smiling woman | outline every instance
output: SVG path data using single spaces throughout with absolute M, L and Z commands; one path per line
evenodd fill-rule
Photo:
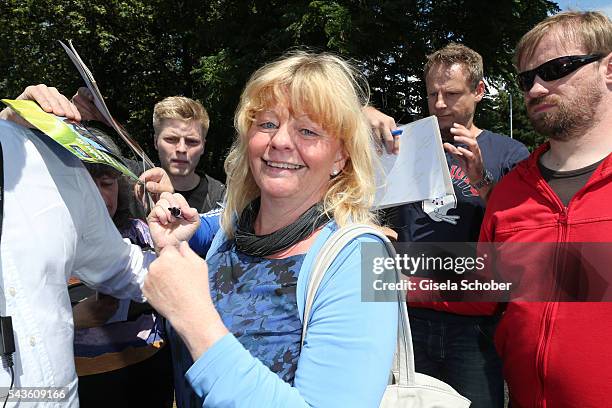
M 249 166 L 258 187 L 269 204 L 277 208 L 278 204 L 298 213 L 318 202 L 324 195 L 330 181 L 330 175 L 344 169 L 347 157 L 339 139 L 330 135 L 318 124 L 310 119 L 306 113 L 296 117 L 289 110 L 286 102 L 277 104 L 264 111 L 256 113 L 252 124 L 247 133 L 248 143 Z M 256 228 L 260 230 L 258 235 L 275 231 L 284 220 L 277 219 L 278 223 L 260 221 Z
M 225 163 L 229 184 L 233 182 L 235 187 L 227 196 L 227 208 L 238 213 L 260 194 L 264 206 L 268 198 L 277 203 L 273 194 L 268 196 L 266 182 L 289 185 L 294 182 L 293 190 L 300 188 L 300 194 L 291 194 L 282 206 L 291 212 L 283 222 L 275 216 L 273 225 L 279 227 L 321 200 L 326 213 L 332 214 L 342 226 L 351 218 L 353 222 L 369 222 L 373 219 L 370 212 L 374 191 L 373 163 L 377 160 L 370 147 L 370 130 L 361 110 L 369 98 L 369 89 L 364 78 L 346 62 L 332 55 L 299 53 L 260 68 L 251 78 L 243 92 L 234 122 L 238 137 Z M 269 163 L 289 161 L 302 167 L 278 176 L 281 180 L 267 180 L 264 169 L 272 167 Z M 233 212 L 226 211 L 223 218 L 224 228 L 229 236 L 233 235 Z
M 182 407 L 206 406 L 211 407 L 303 407 L 378 407 L 386 385 L 394 351 L 397 329 L 397 304 L 361 302 L 361 243 L 383 243 L 372 235 L 362 235 L 347 244 L 325 274 L 314 301 L 304 345 L 300 347 L 306 290 L 314 261 L 335 230 L 349 223 L 374 223 L 370 207 L 373 202 L 375 153 L 371 146 L 370 128 L 362 112 L 368 93 L 367 83 L 349 63 L 333 55 L 295 52 L 265 66 L 253 74 L 243 92 L 235 118 L 237 137 L 225 164 L 228 180 L 227 198 L 221 224 L 207 256 L 209 279 L 202 279 L 202 261 L 182 246 L 180 252 L 162 253 L 144 285 L 148 297 L 171 322 L 172 351 L 175 368 L 177 406 Z M 167 208 L 175 204 L 168 195 L 153 212 L 167 220 Z

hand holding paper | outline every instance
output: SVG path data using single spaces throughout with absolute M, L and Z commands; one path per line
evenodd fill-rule
M 94 97 L 91 91 L 86 87 L 80 87 L 77 92 L 72 98 L 71 100 L 74 105 L 78 110 L 81 115 L 82 120 L 91 120 L 101 122 L 110 127 L 111 125 L 97 108 L 94 102 Z
M 46 134 L 83 161 L 93 163 L 99 163 L 108 165 L 114 168 L 138 182 L 138 177 L 124 164 L 120 158 L 116 156 L 86 128 L 75 122 L 45 112 L 34 102 L 30 100 L 14 100 L 2 99 L 3 102 L 28 122 L 38 129 Z
M 80 121 L 81 117 L 79 110 L 63 95 L 55 88 L 43 84 L 27 86 L 24 91 L 15 100 L 31 100 L 37 102 L 44 112 L 51 113 L 57 116 L 61 116 L 71 120 Z M 32 125 L 26 121 L 15 111 L 7 106 L 0 114 L 0 119 L 9 120 L 26 127 L 32 127 Z
M 377 184 L 378 188 L 375 201 L 375 208 L 385 208 L 407 203 L 420 201 L 448 196 L 454 196 L 454 190 L 452 185 L 436 117 L 432 116 L 400 127 L 403 131 L 401 136 L 402 146 L 398 155 L 383 153 L 381 158 L 382 170 L 377 176 Z
M 387 153 L 394 154 L 398 154 L 400 149 L 400 132 L 394 132 L 397 127 L 394 119 L 371 106 L 367 106 L 362 110 L 365 115 L 371 127 L 373 136 L 378 144 L 379 140 L 384 146 Z
M 175 193 L 170 179 L 165 170 L 160 167 L 156 167 L 151 169 L 150 169 L 141 174 L 139 178 L 142 183 L 135 185 L 135 195 L 139 200 L 143 200 L 144 191 L 143 186 L 145 187 L 148 192 L 152 195 L 152 199 L 155 201 L 159 200 L 159 196 L 164 192 Z

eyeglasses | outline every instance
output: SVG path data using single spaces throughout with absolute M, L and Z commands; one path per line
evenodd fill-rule
M 534 83 L 536 75 L 545 81 L 551 81 L 559 79 L 575 71 L 581 67 L 592 62 L 600 60 L 605 55 L 601 54 L 592 54 L 588 55 L 584 55 L 564 56 L 550 60 L 531 70 L 522 72 L 518 74 L 518 80 L 519 88 L 527 93 L 532 87 Z

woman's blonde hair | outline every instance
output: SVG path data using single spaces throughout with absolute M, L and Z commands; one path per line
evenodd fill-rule
M 248 203 L 261 195 L 250 170 L 247 150 L 248 142 L 247 134 L 257 112 L 273 107 L 277 102 L 285 102 L 293 113 L 304 113 L 323 127 L 326 132 L 340 140 L 348 157 L 341 173 L 330 180 L 328 189 L 323 198 L 324 210 L 341 226 L 349 222 L 374 222 L 374 217 L 370 210 L 375 194 L 374 166 L 377 158 L 372 147 L 369 125 L 362 111 L 369 98 L 369 88 L 366 80 L 350 63 L 330 53 L 311 53 L 303 51 L 292 51 L 276 61 L 265 65 L 254 73 L 245 86 L 233 120 L 237 135 L 225 163 L 227 178 L 227 188 L 226 205 L 221 224 L 228 236 L 233 237 L 235 218 L 239 216 Z

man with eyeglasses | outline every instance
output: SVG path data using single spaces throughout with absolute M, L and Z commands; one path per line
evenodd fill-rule
M 593 291 L 607 291 L 609 265 L 586 263 L 583 255 L 577 256 L 563 248 L 575 248 L 579 242 L 583 251 L 593 251 L 605 242 L 612 242 L 612 156 L 612 22 L 605 15 L 595 12 L 564 12 L 548 18 L 537 25 L 519 41 L 516 52 L 519 84 L 524 93 L 528 116 L 537 131 L 549 139 L 502 180 L 491 193 L 479 239 L 484 242 L 527 243 L 534 249 L 525 251 L 519 262 L 523 268 L 522 281 L 534 286 L 545 283 L 552 291 L 530 302 L 508 302 L 496 334 L 496 345 L 504 364 L 504 374 L 509 386 L 512 407 L 608 407 L 612 390 L 612 305 L 610 296 L 597 296 L 605 302 L 594 303 Z M 498 258 L 497 268 L 502 274 L 513 260 Z M 566 295 L 575 292 L 582 296 L 557 297 L 562 289 Z M 600 281 L 589 280 L 590 271 L 599 275 Z M 480 303 L 481 312 L 492 305 Z M 552 243 L 556 246 L 554 251 L 545 250 Z M 564 302 L 569 299 L 590 301 Z

